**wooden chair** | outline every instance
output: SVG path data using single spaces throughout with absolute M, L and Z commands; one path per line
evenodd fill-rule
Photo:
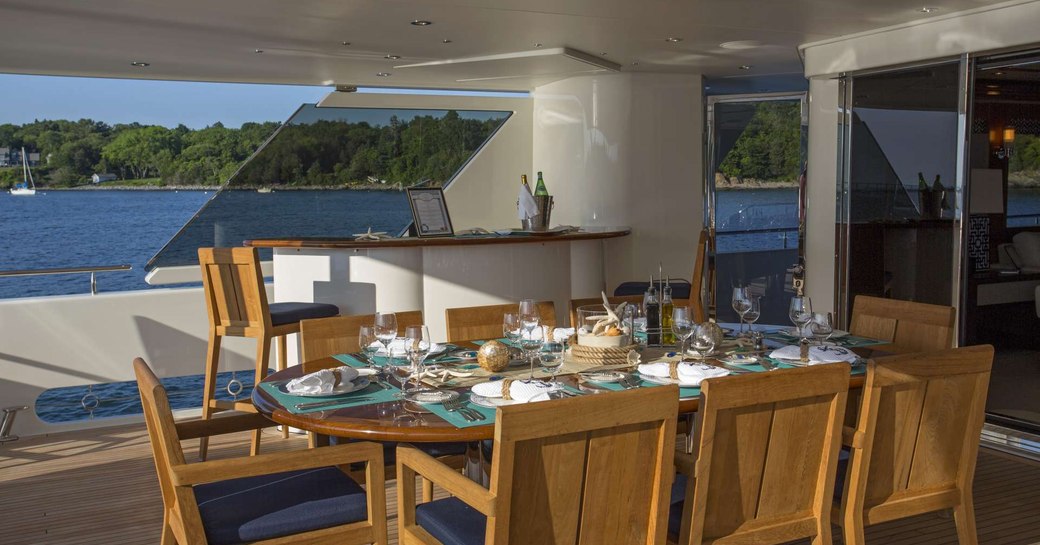
M 341 316 L 327 318 L 311 319 L 300 321 L 301 360 L 308 361 L 346 353 L 356 352 L 360 351 L 359 340 L 360 328 L 364 325 L 372 325 L 374 321 L 374 313 L 363 315 Z M 424 324 L 422 311 L 396 312 L 399 333 L 403 334 L 407 326 Z
M 854 301 L 850 330 L 851 334 L 892 342 L 883 348 L 886 352 L 899 353 L 908 353 L 948 349 L 954 347 L 956 309 L 951 307 L 857 295 Z
M 675 435 L 675 419 L 678 409 L 678 393 L 674 385 L 599 396 L 594 395 L 498 408 L 489 491 L 410 446 L 397 448 L 399 533 L 402 543 L 515 545 L 538 544 L 596 545 L 605 544 L 659 544 L 664 542 Z M 453 497 L 416 506 L 414 482 L 416 472 L 444 487 Z
M 702 384 L 697 434 L 698 456 L 677 455 L 676 464 L 688 478 L 683 502 L 672 505 L 669 523 L 672 534 L 678 532 L 680 544 L 736 543 L 775 544 L 809 537 L 815 545 L 831 544 L 830 511 L 849 381 L 849 365 L 833 364 L 820 366 L 707 380 Z
M 706 228 L 701 230 L 698 240 L 697 251 L 691 282 L 691 286 L 689 298 L 689 304 L 694 314 L 694 319 L 699 323 L 707 321 L 707 313 L 704 304 L 704 289 L 705 271 L 706 263 L 709 257 L 709 251 L 710 235 L 708 229 Z M 709 274 L 709 290 L 714 289 L 713 282 L 713 276 Z
M 851 449 L 847 473 L 841 470 L 835 496 L 838 502 L 832 514 L 833 522 L 842 526 L 846 545 L 863 545 L 866 525 L 952 508 L 960 545 L 977 544 L 973 506 L 972 487 L 994 350 L 987 345 L 883 358 L 869 363 L 856 429 L 845 428 L 844 444 Z
M 356 443 L 301 453 L 289 452 L 187 464 L 180 444 L 182 440 L 253 429 L 268 425 L 269 421 L 257 414 L 242 414 L 214 419 L 174 423 L 165 389 L 144 360 L 138 358 L 133 362 L 163 500 L 164 516 L 161 545 L 218 545 L 244 542 L 278 544 L 387 543 L 383 458 L 381 446 L 373 443 Z M 358 462 L 366 463 L 367 491 L 334 466 Z
M 502 328 L 503 314 L 518 311 L 518 303 L 508 303 L 504 304 L 474 307 L 452 308 L 445 311 L 448 342 L 458 342 L 474 340 L 493 339 L 503 337 L 504 333 Z M 538 304 L 542 324 L 552 328 L 556 327 L 555 307 L 553 301 L 545 301 Z
M 255 411 L 248 398 L 235 402 L 216 400 L 215 395 L 221 341 L 223 337 L 251 337 L 257 340 L 255 383 L 259 383 L 267 374 L 272 339 L 278 338 L 278 370 L 285 369 L 287 353 L 286 335 L 297 333 L 301 319 L 335 316 L 339 311 L 335 305 L 319 303 L 299 303 L 291 302 L 268 304 L 258 253 L 255 248 L 200 248 L 198 252 L 209 324 L 209 332 L 202 411 L 202 419 L 210 419 L 214 413 L 226 410 Z M 203 461 L 207 455 L 208 438 L 203 437 L 200 444 L 199 456 Z M 250 451 L 255 455 L 259 450 L 260 431 L 256 430 Z M 287 437 L 288 429 L 284 428 L 283 434 Z

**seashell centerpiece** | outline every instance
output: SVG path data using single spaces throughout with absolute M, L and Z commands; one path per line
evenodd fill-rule
M 577 345 L 601 348 L 614 348 L 628 346 L 632 341 L 632 332 L 629 326 L 622 321 L 627 303 L 622 303 L 615 307 L 610 304 L 605 294 L 602 294 L 604 303 L 600 305 L 588 305 L 577 308 L 578 321 L 576 331 Z

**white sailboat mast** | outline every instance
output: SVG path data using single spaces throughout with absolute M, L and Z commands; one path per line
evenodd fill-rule
M 28 160 L 25 149 L 26 148 L 22 147 L 21 152 L 23 163 L 23 181 L 28 181 L 31 189 L 35 189 L 35 185 L 32 176 L 31 170 L 28 165 Z

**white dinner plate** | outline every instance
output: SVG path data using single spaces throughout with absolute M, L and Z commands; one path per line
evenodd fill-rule
M 279 391 L 290 395 L 302 397 L 320 397 L 335 396 L 347 394 L 361 390 L 369 386 L 370 382 L 369 378 L 365 377 L 358 377 L 352 381 L 340 384 L 329 393 L 312 394 L 300 393 L 292 393 L 287 390 L 287 383 L 280 384 L 278 387 Z
M 447 346 L 443 344 L 434 343 L 432 346 L 428 356 L 436 356 L 446 352 Z M 387 353 L 381 342 L 377 345 L 379 347 L 374 356 L 382 357 L 386 357 Z M 392 346 L 396 343 L 401 343 L 403 347 L 403 339 L 399 338 L 391 343 Z M 395 354 L 399 352 L 395 352 Z
M 487 408 L 494 408 L 504 406 L 519 404 L 524 403 L 517 400 L 506 400 L 502 398 L 494 398 L 486 397 L 471 393 L 469 399 L 473 404 Z
M 797 328 L 791 328 L 783 329 L 776 332 L 779 334 L 788 337 L 796 338 L 800 338 L 801 336 Z M 849 333 L 845 331 L 841 330 L 834 330 L 829 338 L 841 338 L 849 335 Z
M 618 371 L 593 371 L 591 372 L 582 372 L 578 375 L 584 380 L 602 383 L 617 383 L 625 378 L 626 374 Z
M 743 354 L 734 354 L 721 359 L 724 363 L 732 365 L 748 365 L 758 363 L 758 358 L 754 356 Z

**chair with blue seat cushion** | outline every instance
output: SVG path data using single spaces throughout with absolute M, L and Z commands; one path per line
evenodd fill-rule
M 164 388 L 147 364 L 140 357 L 133 362 L 164 505 L 164 520 L 161 545 L 229 545 L 243 543 L 340 543 L 344 544 L 387 543 L 383 458 L 381 445 L 373 443 L 355 443 L 304 452 L 289 452 L 187 464 L 179 441 L 205 436 L 250 430 L 270 423 L 260 414 L 247 414 L 175 423 Z M 365 463 L 367 491 L 335 466 L 357 462 Z
M 846 470 L 839 475 L 840 486 L 836 490 L 832 521 L 842 527 L 846 545 L 862 545 L 865 541 L 865 526 L 952 508 L 959 545 L 975 545 L 977 541 L 973 504 L 972 485 L 994 353 L 992 346 L 986 345 L 886 357 L 868 363 L 856 428 L 844 429 L 843 440 L 850 451 Z
M 408 444 L 399 446 L 397 456 L 398 517 L 401 542 L 450 545 L 539 544 L 562 543 L 587 545 L 611 543 L 655 545 L 664 543 L 673 469 L 678 392 L 675 385 L 501 407 L 497 408 L 489 491 Z M 454 497 L 416 505 L 414 479 L 417 474 L 436 483 Z
M 677 454 L 676 466 L 688 479 L 681 508 L 672 503 L 671 530 L 676 530 L 675 517 L 681 514 L 677 544 L 686 545 L 721 542 L 732 543 L 778 544 L 811 537 L 813 545 L 831 545 L 830 511 L 850 370 L 847 364 L 830 364 L 811 367 L 712 379 L 702 382 L 696 435 L 697 455 Z
M 202 419 L 210 419 L 214 413 L 227 410 L 255 411 L 248 398 L 232 402 L 215 399 L 221 342 L 224 337 L 251 337 L 257 340 L 255 379 L 257 384 L 266 376 L 269 365 L 271 340 L 278 339 L 278 370 L 285 369 L 287 357 L 287 335 L 299 332 L 300 320 L 336 316 L 339 308 L 332 304 L 295 302 L 268 303 L 259 256 L 256 248 L 199 248 L 198 253 L 209 324 L 209 336 L 206 362 L 202 412 Z M 205 460 L 209 443 L 204 437 L 200 443 L 199 458 Z M 256 454 L 259 450 L 260 435 L 258 430 L 253 437 L 251 453 Z M 283 428 L 283 436 L 287 438 L 288 428 Z

